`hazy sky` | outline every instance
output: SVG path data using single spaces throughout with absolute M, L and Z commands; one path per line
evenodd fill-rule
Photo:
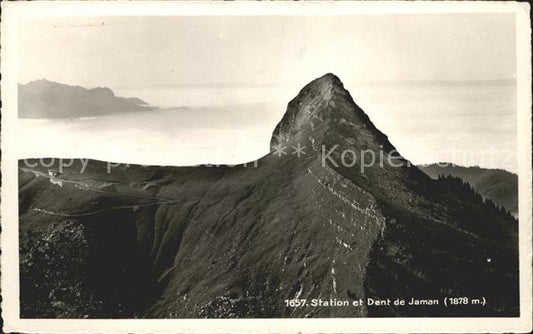
M 136 17 L 50 18 L 20 22 L 19 54 L 20 83 L 41 78 L 85 86 L 134 87 L 149 87 L 165 85 L 209 86 L 230 84 L 243 85 L 283 85 L 295 83 L 301 84 L 328 72 L 333 72 L 346 82 L 442 80 L 486 80 L 513 79 L 515 75 L 515 36 L 514 14 L 421 14 L 415 15 L 373 15 L 314 17 L 263 16 L 251 17 Z
M 156 105 L 186 106 L 196 108 L 209 107 L 206 112 L 193 110 L 188 115 L 161 120 L 149 119 L 132 123 L 115 120 L 107 129 L 99 122 L 81 122 L 77 125 L 30 123 L 20 133 L 34 136 L 39 132 L 42 138 L 33 142 L 24 152 L 28 156 L 81 156 L 115 161 L 132 160 L 128 157 L 135 156 L 135 162 L 153 162 L 155 155 L 164 164 L 223 163 L 245 161 L 267 153 L 269 139 L 287 104 L 306 83 L 328 72 L 337 74 L 378 128 L 385 133 L 404 156 L 416 163 L 443 161 L 516 170 L 516 73 L 515 18 L 513 13 L 479 14 L 358 15 L 344 16 L 291 16 L 116 17 L 43 18 L 19 21 L 19 83 L 45 78 L 54 81 L 88 87 L 107 86 L 122 96 L 136 96 Z M 221 134 L 234 139 L 231 162 L 224 158 L 212 160 L 215 153 L 228 148 L 226 140 L 204 140 Z M 233 130 L 216 128 L 218 121 L 203 125 L 196 118 L 216 120 L 221 115 L 232 120 Z M 179 160 L 181 151 L 192 150 L 186 157 L 194 160 Z M 498 152 L 495 159 L 487 160 L 494 150 Z

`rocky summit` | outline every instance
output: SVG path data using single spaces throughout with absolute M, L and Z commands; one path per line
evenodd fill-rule
M 236 166 L 147 167 L 89 160 L 27 160 L 19 162 L 21 316 L 27 318 L 283 318 L 288 317 L 519 316 L 517 222 L 511 215 L 488 203 L 466 183 L 454 178 L 431 179 L 399 154 L 386 136 L 378 130 L 334 74 L 327 74 L 307 84 L 289 104 L 271 139 L 271 153 L 256 161 Z

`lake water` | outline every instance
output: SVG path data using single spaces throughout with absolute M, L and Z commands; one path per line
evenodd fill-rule
M 272 131 L 283 115 L 287 104 L 299 91 L 297 87 L 260 87 L 200 88 L 186 89 L 177 87 L 160 89 L 117 89 L 116 94 L 120 96 L 136 96 L 153 104 L 165 107 L 186 107 L 147 112 L 126 113 L 102 117 L 58 120 L 19 120 L 18 129 L 21 158 L 49 156 L 60 157 L 80 157 L 132 163 L 170 165 L 192 165 L 200 163 L 236 163 L 250 161 L 267 154 Z M 490 83 L 451 83 L 387 85 L 345 85 L 355 100 L 365 111 L 377 127 L 386 134 L 401 154 L 415 163 L 446 161 L 468 166 L 473 165 L 502 168 L 516 172 L 516 90 L 514 82 L 494 82 Z

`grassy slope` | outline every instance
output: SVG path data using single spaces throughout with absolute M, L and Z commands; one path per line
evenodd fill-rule
M 98 189 L 99 185 L 117 181 L 113 188 L 107 186 L 109 193 L 75 188 L 76 184 L 53 185 L 46 177 L 40 176 L 21 187 L 21 238 L 25 238 L 25 231 L 37 229 L 65 218 L 38 211 L 44 207 L 47 211 L 70 215 L 85 214 L 75 218 L 101 238 L 108 233 L 107 227 L 122 223 L 125 232 L 129 224 L 135 224 L 136 246 L 140 248 L 138 255 L 150 258 L 152 276 L 161 295 L 149 310 L 148 315 L 158 317 L 237 316 L 269 317 L 274 316 L 330 316 L 334 311 L 336 316 L 360 316 L 366 314 L 365 308 L 330 309 L 294 309 L 285 307 L 283 301 L 300 293 L 300 297 L 346 298 L 348 291 L 363 297 L 364 271 L 372 243 L 378 233 L 382 219 L 373 202 L 373 198 L 337 176 L 330 170 L 319 167 L 314 159 L 299 161 L 289 157 L 281 158 L 270 156 L 258 162 L 260 167 L 210 168 L 189 169 L 185 168 L 167 169 L 134 167 L 109 174 L 103 173 L 103 168 L 92 168 L 88 174 L 66 173 L 57 177 L 84 184 L 91 183 L 90 189 Z M 354 211 L 347 199 L 356 201 L 361 210 Z M 112 254 L 115 247 L 110 240 L 108 249 Z M 20 178 L 26 180 L 30 177 L 23 171 Z M 99 164 L 91 160 L 89 168 Z M 271 177 L 282 172 L 284 177 Z M 146 188 L 146 181 L 152 185 Z

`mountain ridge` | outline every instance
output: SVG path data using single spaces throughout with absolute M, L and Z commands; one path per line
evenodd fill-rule
M 155 107 L 148 106 L 146 102 L 136 98 L 117 97 L 109 87 L 97 87 L 89 89 L 79 86 L 73 86 L 46 80 L 47 79 L 40 79 L 26 83 L 25 85 L 18 84 L 18 110 L 19 118 L 75 118 L 82 117 L 99 116 L 132 111 L 147 111 L 154 110 Z
M 495 204 L 500 206 L 511 212 L 516 217 L 518 217 L 518 175 L 503 169 L 495 169 L 476 166 L 467 167 L 453 164 L 441 162 L 417 166 L 424 172 L 434 179 L 440 176 L 450 176 L 458 177 L 469 184 L 486 199 L 492 200 Z

